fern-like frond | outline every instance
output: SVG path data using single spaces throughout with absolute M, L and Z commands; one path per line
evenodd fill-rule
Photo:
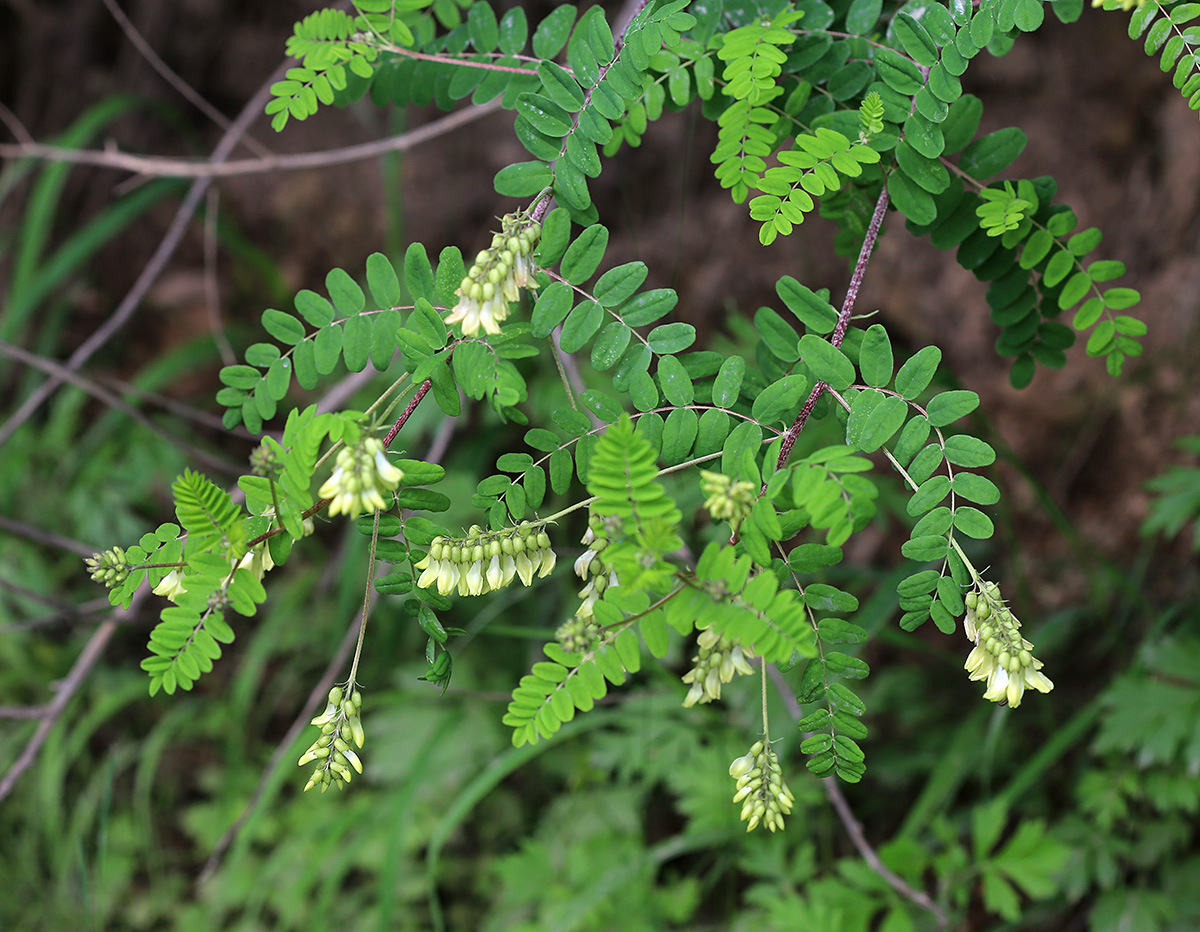
M 619 632 L 611 629 L 594 650 L 581 655 L 566 652 L 555 642 L 547 643 L 543 648 L 549 660 L 534 664 L 529 674 L 521 678 L 502 722 L 514 728 L 512 739 L 515 746 L 535 743 L 542 738 L 551 737 L 564 723 L 573 719 L 576 709 L 585 712 L 607 693 L 607 684 L 623 685 L 627 673 L 636 673 L 640 668 L 640 645 L 636 634 L 626 626 Z
M 221 651 L 219 643 L 231 643 L 235 635 L 223 616 L 226 605 L 243 615 L 253 615 L 257 604 L 265 600 L 265 591 L 256 576 L 246 568 L 232 569 L 228 558 L 212 553 L 196 553 L 189 558 L 185 577 L 186 589 L 175 596 L 175 603 L 163 610 L 159 624 L 152 630 L 148 645 L 151 655 L 140 664 L 151 676 L 150 692 L 153 696 L 160 688 L 172 695 L 177 688 L 190 689 L 203 673 L 210 672 Z
M 737 556 L 735 548 L 714 542 L 706 548 L 700 559 L 688 589 L 664 608 L 669 623 L 677 616 L 690 618 L 698 628 L 711 628 L 717 633 L 751 649 L 768 662 L 787 662 L 795 656 L 810 657 L 815 655 L 815 636 L 802 599 L 795 590 L 780 589 L 777 577 L 771 571 L 751 574 L 752 562 L 748 555 Z
M 271 85 L 272 98 L 265 107 L 265 114 L 272 116 L 272 128 L 279 132 L 285 127 L 289 118 L 303 120 L 316 113 L 319 103 L 333 104 L 335 91 L 345 90 L 347 83 L 347 70 L 363 78 L 371 77 L 378 52 L 376 48 L 356 38 L 364 25 L 342 10 L 326 9 L 310 14 L 296 24 L 287 44 L 287 55 L 301 60 L 301 66 L 287 70 L 284 80 Z
M 227 554 L 243 542 L 245 534 L 241 510 L 226 493 L 201 474 L 190 470 L 186 470 L 172 485 L 177 517 L 188 534 L 188 551 L 194 555 L 217 548 Z
M 596 498 L 591 507 L 593 512 L 603 517 L 621 518 L 626 536 L 635 537 L 642 533 L 641 528 L 650 519 L 660 519 L 677 524 L 681 515 L 657 478 L 658 470 L 653 449 L 644 438 L 635 433 L 631 419 L 626 414 L 615 424 L 608 428 L 598 442 L 589 466 L 587 481 L 588 489 Z
M 1148 57 L 1158 55 L 1162 72 L 1173 72 L 1173 84 L 1193 110 L 1200 110 L 1200 53 L 1196 50 L 1200 42 L 1200 27 L 1186 25 L 1200 17 L 1200 3 L 1188 2 L 1173 5 L 1154 0 L 1146 0 L 1132 15 L 1128 29 L 1129 38 L 1136 39 L 1145 34 L 1144 49 Z M 1128 4 L 1122 0 L 1104 0 L 1103 6 L 1105 10 L 1128 9 Z

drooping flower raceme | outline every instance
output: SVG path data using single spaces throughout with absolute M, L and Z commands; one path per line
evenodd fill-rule
M 545 577 L 555 568 L 556 556 L 550 545 L 549 536 L 543 531 L 534 530 L 527 522 L 517 527 L 485 534 L 479 526 L 473 526 L 465 538 L 436 537 L 431 543 L 429 553 L 414 566 L 423 571 L 417 582 L 420 588 L 437 587 L 439 594 L 448 595 L 457 590 L 459 595 L 481 595 L 507 586 L 518 576 L 524 585 L 531 586 L 534 576 Z
M 734 760 L 730 767 L 730 776 L 736 779 L 736 792 L 733 798 L 734 803 L 743 802 L 740 819 L 747 822 L 747 833 L 763 823 L 772 833 L 783 827 L 783 817 L 792 811 L 795 799 L 792 792 L 783 781 L 778 755 L 771 747 L 762 741 L 757 741 L 746 755 Z
M 345 512 L 352 520 L 363 513 L 372 513 L 388 508 L 382 493 L 396 489 L 403 477 L 403 472 L 387 460 L 382 442 L 376 437 L 366 437 L 356 445 L 344 447 L 338 454 L 335 471 L 319 490 L 320 497 L 332 499 L 328 513 L 332 516 Z
M 698 638 L 699 653 L 693 658 L 694 667 L 681 677 L 684 682 L 692 685 L 682 704 L 687 707 L 720 699 L 722 684 L 731 682 L 735 675 L 748 675 L 754 672 L 748 663 L 756 657 L 751 649 L 745 647 L 708 629 L 701 632 Z
M 579 593 L 581 601 L 574 614 L 555 630 L 555 638 L 565 651 L 583 653 L 594 648 L 599 642 L 601 633 L 599 624 L 595 621 L 593 607 L 610 584 L 617 585 L 616 575 L 607 568 L 598 555 L 608 547 L 608 540 L 603 521 L 593 514 L 589 519 L 589 524 L 581 541 L 587 547 L 574 563 L 573 571 L 585 582 Z
M 729 521 L 732 533 L 736 535 L 741 524 L 750 513 L 755 503 L 755 485 L 746 481 L 734 481 L 724 474 L 701 470 L 701 488 L 706 497 L 704 505 L 716 521 Z
M 336 686 L 329 693 L 327 706 L 322 714 L 312 719 L 311 723 L 321 728 L 321 734 L 298 761 L 300 767 L 315 760 L 317 764 L 304 790 L 319 786 L 323 794 L 333 782 L 341 789 L 352 779 L 352 771 L 362 774 L 363 769 L 361 759 L 351 746 L 351 741 L 361 749 L 365 739 L 361 718 L 362 695 L 356 688 L 348 691 Z
M 533 279 L 534 268 L 530 256 L 541 235 L 541 227 L 526 212 L 517 212 L 503 217 L 501 232 L 495 234 L 490 247 L 478 253 L 457 291 L 459 300 L 445 321 L 448 325 L 461 324 L 464 336 L 472 336 L 482 330 L 490 334 L 501 333 L 500 323 L 508 317 L 509 303 L 519 299 L 521 288 L 536 289 Z
M 1031 688 L 1047 694 L 1053 687 L 1053 683 L 1041 671 L 1043 663 L 1032 656 L 1033 644 L 1021 636 L 1019 621 L 1004 604 L 996 582 L 986 582 L 965 596 L 967 611 L 964 624 L 966 635 L 976 643 L 965 664 L 971 680 L 986 680 L 985 699 L 1006 704 L 1014 708 L 1020 705 L 1026 689 Z

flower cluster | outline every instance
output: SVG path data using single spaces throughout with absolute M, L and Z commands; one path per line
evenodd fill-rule
M 502 231 L 494 235 L 491 246 L 477 255 L 456 293 L 461 297 L 446 320 L 447 325 L 461 324 L 464 336 L 472 336 L 482 329 L 490 334 L 501 333 L 500 323 L 508 317 L 510 302 L 518 300 L 521 287 L 536 288 L 533 278 L 534 269 L 530 256 L 541 235 L 541 226 L 523 211 L 502 217 Z
M 579 594 L 581 601 L 575 613 L 555 631 L 557 641 L 564 650 L 574 653 L 582 653 L 595 649 L 600 640 L 601 630 L 593 615 L 593 607 L 608 586 L 617 584 L 616 577 L 598 557 L 609 543 L 603 522 L 598 516 L 592 515 L 589 520 L 589 524 L 581 541 L 587 549 L 575 560 L 573 570 L 585 583 Z
M 123 548 L 115 546 L 110 549 L 85 559 L 85 563 L 89 570 L 92 580 L 109 588 L 114 588 L 121 585 L 128 577 L 131 570 L 129 565 L 128 558 Z
M 526 521 L 521 526 L 487 534 L 478 526 L 473 526 L 465 538 L 436 537 L 431 543 L 429 553 L 414 567 L 423 571 L 416 584 L 422 588 L 436 586 L 440 595 L 448 595 L 457 589 L 458 595 L 480 595 L 508 586 L 516 576 L 528 587 L 535 576 L 544 577 L 552 571 L 557 560 L 546 532 L 532 529 Z
M 1092 7 L 1101 7 L 1107 11 L 1119 9 L 1127 12 L 1133 9 L 1142 7 L 1148 0 L 1092 0 Z
M 361 749 L 365 738 L 361 722 L 362 695 L 356 688 L 348 692 L 341 687 L 333 687 L 328 696 L 328 703 L 323 713 L 311 720 L 311 724 L 321 727 L 321 734 L 300 759 L 299 767 L 317 760 L 317 765 L 305 787 L 305 791 L 319 785 L 323 794 L 333 782 L 341 789 L 352 780 L 352 771 L 362 774 L 362 761 L 350 745 L 351 740 Z
M 396 489 L 403 478 L 403 472 L 388 461 L 382 443 L 378 438 L 368 437 L 355 445 L 347 445 L 338 453 L 335 470 L 318 491 L 321 497 L 331 499 L 329 511 L 330 516 L 345 513 L 352 519 L 363 513 L 372 513 L 388 508 L 382 493 Z
M 1044 664 L 1032 656 L 1033 644 L 1020 635 L 1020 623 L 1000 598 L 999 588 L 995 582 L 987 582 L 965 596 L 967 610 L 964 623 L 965 634 L 976 644 L 965 664 L 972 681 L 986 679 L 985 699 L 1007 704 L 1014 708 L 1019 706 L 1025 691 L 1029 687 L 1048 694 L 1054 684 L 1040 671 Z
M 754 672 L 748 663 L 756 657 L 753 651 L 717 634 L 710 629 L 701 631 L 698 639 L 699 653 L 693 658 L 695 666 L 682 677 L 683 682 L 692 685 L 682 704 L 687 707 L 720 699 L 722 684 L 730 682 L 735 674 L 746 675 Z
M 748 822 L 747 832 L 751 831 L 761 823 L 773 832 L 783 827 L 783 817 L 791 812 L 795 801 L 794 795 L 783 781 L 778 756 L 773 749 L 762 741 L 757 741 L 746 755 L 734 760 L 729 769 L 730 776 L 736 779 L 736 791 L 732 802 L 744 802 L 739 819 Z
M 589 524 L 581 541 L 587 548 L 574 563 L 574 571 L 585 583 L 579 593 L 581 602 L 575 613 L 576 618 L 590 621 L 593 617 L 593 607 L 608 586 L 618 584 L 616 574 L 607 568 L 598 556 L 608 545 L 607 531 L 601 518 L 592 514 L 589 520 Z
M 715 521 L 729 521 L 732 533 L 736 535 L 740 525 L 750 513 L 755 502 L 755 485 L 746 481 L 734 481 L 724 474 L 701 470 L 701 488 L 706 497 L 704 505 Z
M 235 568 L 249 570 L 260 582 L 267 572 L 276 566 L 265 541 L 244 554 L 236 563 Z M 179 566 L 167 573 L 152 590 L 153 594 L 162 596 L 173 602 L 177 600 L 178 596 L 187 591 L 186 580 L 183 566 Z

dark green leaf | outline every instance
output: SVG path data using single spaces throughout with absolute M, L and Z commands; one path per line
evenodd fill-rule
M 600 276 L 593 288 L 593 295 L 599 303 L 606 307 L 616 307 L 631 297 L 645 280 L 648 271 L 646 265 L 638 260 L 610 269 Z
M 576 305 L 567 317 L 562 329 L 561 338 L 561 346 L 564 352 L 573 353 L 579 350 L 595 335 L 602 325 L 605 315 L 603 308 L 593 300 L 585 300 Z
M 886 387 L 892 379 L 894 361 L 889 337 L 883 326 L 875 323 L 865 331 L 859 350 L 859 368 L 865 384 L 876 387 Z
M 677 358 L 673 356 L 662 356 L 659 360 L 657 369 L 658 379 L 664 396 L 674 405 L 684 405 L 691 404 L 694 398 L 694 391 L 692 381 Z
M 931 399 L 927 407 L 927 412 L 930 423 L 936 427 L 944 427 L 975 410 L 979 404 L 979 396 L 974 392 L 961 390 L 943 392 Z
M 575 17 L 575 7 L 570 4 L 563 4 L 558 6 L 538 24 L 533 34 L 532 47 L 534 55 L 543 59 L 552 59 L 559 53 L 569 37 Z
M 497 173 L 494 180 L 494 187 L 499 195 L 512 197 L 531 197 L 550 185 L 553 179 L 553 174 L 549 165 L 541 161 L 527 161 L 508 165 Z
M 571 309 L 573 294 L 571 287 L 566 282 L 554 281 L 540 294 L 534 306 L 531 319 L 532 333 L 535 337 L 545 338 L 566 318 Z
M 785 276 L 778 281 L 776 287 L 777 293 L 787 308 L 811 330 L 817 333 L 829 333 L 834 330 L 838 317 L 837 311 L 825 300 L 808 288 L 790 276 Z
M 1028 139 L 1021 130 L 1014 127 L 1008 127 L 989 134 L 971 143 L 963 153 L 959 161 L 959 168 L 976 179 L 983 180 L 993 176 L 1009 166 L 1023 151 Z
M 803 361 L 809 366 L 815 377 L 825 382 L 838 391 L 845 390 L 854 380 L 854 365 L 845 354 L 826 340 L 812 334 L 806 334 L 800 338 L 800 350 Z
M 677 353 L 692 345 L 696 336 L 695 328 L 691 324 L 677 322 L 659 326 L 655 328 L 648 334 L 647 341 L 652 352 L 662 355 Z
M 713 403 L 725 408 L 730 408 L 737 402 L 746 369 L 745 360 L 740 356 L 729 356 L 722 365 L 712 385 L 712 397 Z
M 560 264 L 560 270 L 564 279 L 573 284 L 580 285 L 592 276 L 602 260 L 607 246 L 609 234 L 606 228 L 599 224 L 594 224 L 581 232 L 568 248 Z
M 924 391 L 935 374 L 941 358 L 941 350 L 935 346 L 925 346 L 905 362 L 897 373 L 894 387 L 896 391 L 906 399 L 914 400 Z
M 808 388 L 807 379 L 801 375 L 790 375 L 777 380 L 766 387 L 754 400 L 752 414 L 758 422 L 769 425 L 777 422 L 790 423 L 798 412 L 803 398 Z

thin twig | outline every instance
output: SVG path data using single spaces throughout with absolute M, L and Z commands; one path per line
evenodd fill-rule
M 129 291 L 109 318 L 71 354 L 65 365 L 70 371 L 77 371 L 102 346 L 124 326 L 150 288 L 162 272 L 181 241 L 187 226 L 211 182 L 211 177 L 200 177 L 192 184 L 159 245 Z M 211 161 L 217 163 L 226 161 L 238 140 L 260 114 L 270 96 L 270 86 L 283 75 L 288 63 L 284 61 L 258 90 L 214 149 Z M 37 388 L 0 428 L 0 447 L 4 444 L 20 426 L 32 416 L 63 382 L 62 378 L 52 377 Z
M 203 886 L 219 867 L 225 853 L 238 836 L 249 818 L 253 815 L 267 790 L 271 779 L 291 747 L 307 725 L 335 682 L 338 672 L 346 662 L 357 639 L 357 625 L 351 624 L 338 649 L 287 732 L 279 743 L 265 767 L 257 785 L 240 814 L 218 842 L 196 880 L 196 887 Z
M 100 624 L 92 634 L 66 677 L 62 680 L 54 697 L 42 710 L 37 728 L 25 747 L 0 781 L 0 802 L 7 797 L 25 771 L 32 765 L 51 730 L 102 654 L 112 636 L 126 617 L 137 613 L 147 590 L 142 590 L 135 594 L 129 609 L 116 609 L 113 617 Z
M 830 341 L 834 347 L 840 347 L 855 305 L 860 287 L 888 205 L 888 194 L 886 183 L 880 193 L 840 312 Z M 818 399 L 828 386 L 824 381 L 817 381 L 800 412 L 784 437 L 777 463 L 777 472 L 785 466 L 798 436 L 803 429 Z
M 14 534 L 36 542 L 74 553 L 84 558 L 92 556 L 98 548 L 22 522 L 4 515 L 0 515 L 0 528 Z
M 111 605 L 106 597 L 100 597 L 77 605 L 69 606 L 51 614 L 11 623 L 0 625 L 0 634 L 37 629 L 60 623 L 82 622 L 92 615 L 110 610 Z
M 222 129 L 228 131 L 231 127 L 231 121 L 209 103 L 162 59 L 145 39 L 114 0 L 101 0 L 134 47 L 160 76 L 183 97 Z M 269 149 L 248 134 L 244 141 L 245 145 L 261 157 L 268 157 L 272 154 Z
M 861 827 L 837 783 L 836 776 L 821 780 L 825 792 L 856 850 L 869 866 L 900 895 L 934 915 L 939 928 L 945 928 L 948 921 L 944 909 L 923 891 L 914 888 L 888 868 L 866 838 Z M 802 718 L 802 711 L 791 687 L 781 672 L 772 665 L 769 669 L 769 674 L 795 722 Z
M 232 475 L 240 475 L 242 471 L 239 465 L 209 452 L 172 433 L 103 387 L 54 361 L 32 353 L 6 341 L 0 340 L 0 352 L 33 368 L 39 369 L 51 376 L 76 387 L 184 450 L 191 457 L 203 463 L 210 469 Z
M 218 256 L 217 240 L 219 208 L 219 191 L 214 187 L 207 192 L 204 222 L 203 249 L 203 278 L 205 307 L 213 340 L 224 365 L 229 366 L 237 363 L 237 358 L 226 332 L 221 316 L 219 279 L 217 270 Z
M 0 158 L 38 158 L 133 172 L 144 176 L 179 177 L 206 179 L 326 167 L 373 158 L 390 152 L 406 150 L 502 109 L 499 99 L 481 105 L 464 108 L 408 132 L 382 139 L 334 149 L 286 155 L 270 155 L 255 159 L 221 160 L 214 158 L 202 161 L 185 158 L 148 156 L 120 152 L 64 148 L 27 141 L 19 144 L 0 143 Z

